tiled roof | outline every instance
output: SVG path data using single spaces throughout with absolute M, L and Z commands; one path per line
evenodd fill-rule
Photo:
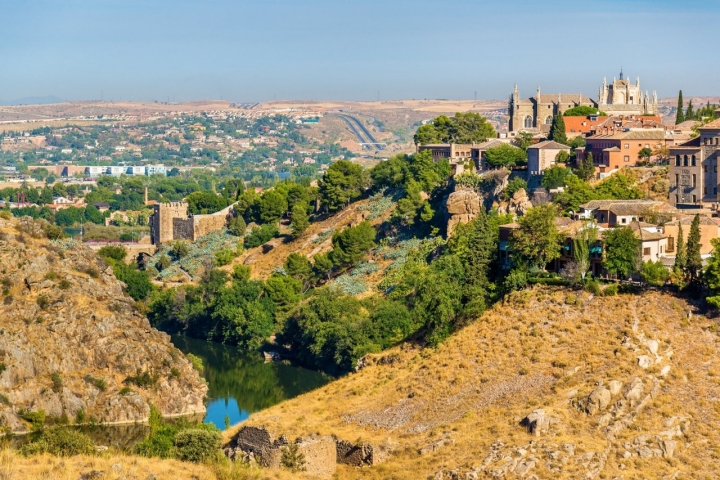
M 591 121 L 587 116 L 565 116 L 564 119 L 565 126 L 568 133 L 587 133 L 591 131 L 591 128 L 600 124 L 605 121 L 608 117 L 604 116 L 599 116 L 597 121 Z
M 649 212 L 647 210 L 672 210 L 671 206 L 665 202 L 641 199 L 639 200 L 594 200 L 579 206 L 587 210 L 607 210 L 619 215 L 638 215 Z
M 529 146 L 528 149 L 555 149 L 570 150 L 569 146 L 550 140 L 542 142 Z
M 658 232 L 653 232 L 646 230 L 641 226 L 639 222 L 632 222 L 629 226 L 633 231 L 637 237 L 643 241 L 653 241 L 663 239 L 669 237 L 666 234 Z
M 685 215 L 673 221 L 667 223 L 666 225 L 671 225 L 675 226 L 680 224 L 684 226 L 691 225 L 694 219 L 694 215 Z M 700 215 L 699 218 L 700 225 L 709 225 L 720 226 L 720 219 L 716 218 L 712 218 L 705 215 Z
M 720 118 L 718 118 L 706 124 L 699 128 L 713 128 L 715 129 L 720 128 Z

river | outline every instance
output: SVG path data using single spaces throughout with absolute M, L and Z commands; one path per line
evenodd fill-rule
M 172 337 L 173 344 L 185 354 L 191 353 L 201 358 L 203 363 L 203 375 L 209 386 L 205 423 L 212 423 L 220 429 L 224 431 L 226 416 L 231 426 L 240 422 L 253 413 L 322 386 L 329 382 L 332 378 L 324 374 L 292 365 L 286 362 L 277 362 L 265 363 L 261 353 L 244 351 L 238 348 L 177 335 Z

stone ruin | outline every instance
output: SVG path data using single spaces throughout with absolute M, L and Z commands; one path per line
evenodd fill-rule
M 265 427 L 243 426 L 224 448 L 226 456 L 234 461 L 244 461 L 257 464 L 265 468 L 281 468 L 283 452 L 293 444 L 297 445 L 297 453 L 304 456 L 304 471 L 311 475 L 327 478 L 332 476 L 335 472 L 338 464 L 344 464 L 356 466 L 369 466 L 378 464 L 387 459 L 389 455 L 387 449 L 379 448 L 368 443 L 356 444 L 339 439 L 333 436 L 320 436 L 314 435 L 299 438 L 292 443 L 285 435 L 276 436 Z
M 198 238 L 225 227 L 233 214 L 233 205 L 213 214 L 201 215 L 193 215 L 189 213 L 187 202 L 169 202 L 154 205 L 154 213 L 150 216 L 151 238 L 152 243 L 157 246 L 180 239 L 194 242 Z

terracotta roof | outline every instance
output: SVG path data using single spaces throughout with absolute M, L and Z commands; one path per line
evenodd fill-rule
M 686 215 L 675 220 L 667 223 L 666 225 L 691 225 L 694 219 L 694 215 Z M 715 218 L 709 217 L 705 215 L 700 215 L 699 217 L 700 225 L 709 225 L 720 226 L 720 218 Z
M 715 129 L 720 128 L 720 118 L 718 118 L 706 124 L 699 128 L 713 128 Z
M 579 206 L 586 210 L 607 210 L 619 215 L 638 215 L 649 212 L 647 210 L 672 210 L 671 206 L 665 202 L 659 201 L 639 199 L 640 200 L 593 200 Z
M 613 133 L 603 134 L 598 133 L 588 138 L 588 141 L 597 140 L 615 139 L 622 140 L 660 140 L 665 139 L 665 131 L 662 129 L 649 128 L 645 129 L 640 129 L 625 131 L 620 128 L 615 130 Z
M 597 121 L 592 121 L 586 116 L 564 116 L 565 129 L 567 133 L 588 133 L 591 131 L 591 127 L 597 126 L 603 122 L 609 117 L 605 116 L 599 116 Z
M 555 149 L 570 150 L 569 146 L 550 140 L 542 142 L 529 146 L 528 149 Z
M 633 231 L 637 237 L 643 241 L 653 241 L 663 239 L 669 236 L 665 234 L 660 232 L 652 232 L 645 230 L 639 222 L 632 222 L 629 226 Z

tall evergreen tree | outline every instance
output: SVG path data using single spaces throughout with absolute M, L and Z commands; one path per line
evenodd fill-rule
M 567 145 L 568 141 L 566 134 L 566 130 L 563 116 L 561 112 L 555 115 L 551 128 L 550 135 L 550 139 L 556 142 Z
M 689 100 L 687 110 L 685 115 L 685 119 L 688 120 L 694 120 L 696 115 L 693 108 L 692 100 L 693 99 Z
M 673 269 L 677 274 L 681 274 L 684 270 L 686 265 L 686 255 L 685 242 L 683 234 L 682 224 L 678 221 L 678 236 L 677 241 L 675 261 Z
M 677 109 L 676 120 L 675 125 L 679 124 L 685 121 L 684 112 L 684 104 L 683 99 L 682 90 L 679 91 Z
M 691 225 L 688 237 L 687 246 L 687 259 L 686 270 L 691 279 L 695 279 L 702 268 L 702 261 L 700 251 L 701 244 L 700 219 L 699 214 L 696 214 Z
M 580 161 L 580 162 L 577 168 L 577 174 L 579 178 L 586 181 L 590 179 L 594 176 L 595 171 L 594 160 L 592 152 L 587 152 L 584 159 Z

